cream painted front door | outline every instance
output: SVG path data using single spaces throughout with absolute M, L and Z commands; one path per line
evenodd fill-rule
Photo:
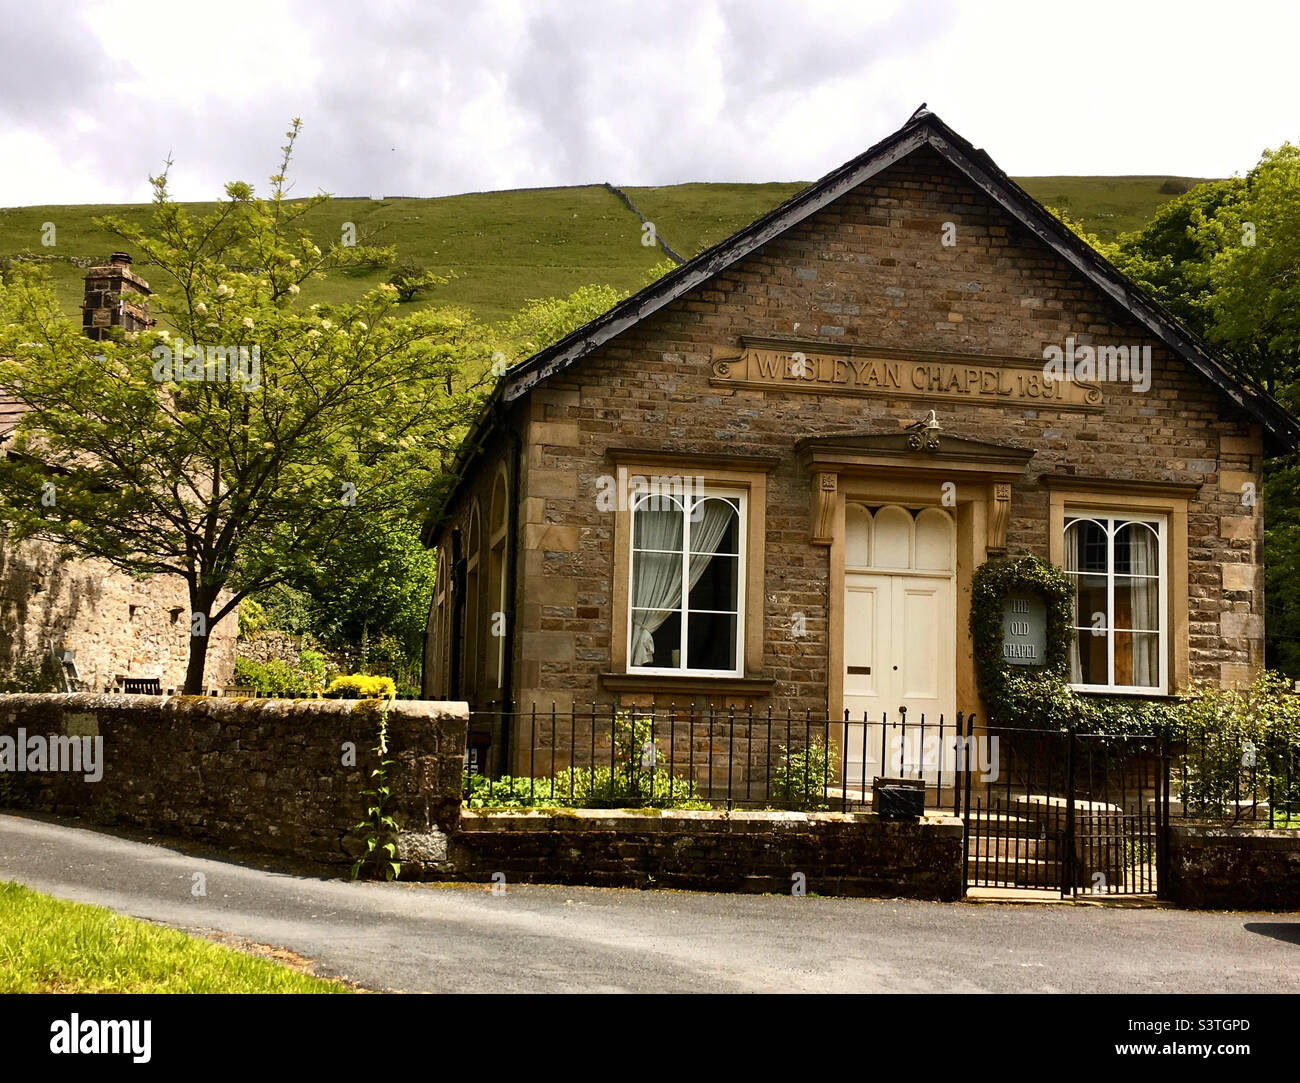
M 859 567 L 878 561 L 892 565 L 893 571 L 846 569 L 844 615 L 844 707 L 850 713 L 844 781 L 852 788 L 869 787 L 875 775 L 896 775 L 905 752 L 906 774 L 937 780 L 937 767 L 922 770 L 924 753 L 938 750 L 934 741 L 927 750 L 919 743 L 921 717 L 925 717 L 926 735 L 937 737 L 940 715 L 948 733 L 955 722 L 955 586 L 953 573 L 951 520 L 940 510 L 923 511 L 919 517 L 898 508 L 878 509 L 867 524 L 873 545 L 849 549 Z M 907 707 L 907 743 L 897 725 L 901 707 Z

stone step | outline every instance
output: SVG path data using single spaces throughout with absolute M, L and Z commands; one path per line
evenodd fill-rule
M 1050 852 L 1050 842 L 1033 837 L 1025 838 L 998 836 L 972 835 L 968 843 L 967 854 L 968 858 L 973 859 L 978 855 L 981 861 L 989 854 L 1002 859 L 1040 858 L 1044 852 Z
M 999 886 L 1011 886 L 1052 887 L 1059 886 L 1062 874 L 1061 862 L 1029 858 L 1018 859 L 1014 862 L 984 861 L 982 857 L 978 863 L 968 857 L 967 872 L 968 878 L 978 883 Z

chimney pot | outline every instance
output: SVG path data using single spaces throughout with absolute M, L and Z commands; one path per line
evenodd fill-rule
M 130 255 L 124 252 L 114 252 L 110 257 L 110 264 L 118 264 L 128 266 L 132 263 L 132 259 Z

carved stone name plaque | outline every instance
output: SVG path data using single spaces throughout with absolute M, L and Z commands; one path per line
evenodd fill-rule
M 990 404 L 999 402 L 1048 406 L 1060 409 L 1099 409 L 1102 402 L 1101 388 L 1096 384 L 1051 379 L 1043 374 L 1044 362 L 1026 358 L 948 354 L 854 346 L 831 350 L 823 343 L 797 343 L 745 338 L 740 353 L 715 347 L 710 384 L 719 387 L 826 394 L 957 399 Z

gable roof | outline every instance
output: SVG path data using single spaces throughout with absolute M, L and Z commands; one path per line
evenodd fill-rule
M 921 108 L 903 127 L 754 221 L 505 373 L 457 458 L 457 471 L 468 465 L 504 407 L 527 395 L 537 384 L 566 369 L 614 337 L 726 269 L 867 180 L 921 148 L 928 147 L 944 158 L 1013 218 L 1214 385 L 1263 427 L 1266 450 L 1273 453 L 1291 452 L 1300 446 L 1300 424 L 1258 384 L 1236 372 L 1220 354 L 1188 329 L 1061 222 L 1000 169 L 984 151 L 976 148 L 933 114 Z

